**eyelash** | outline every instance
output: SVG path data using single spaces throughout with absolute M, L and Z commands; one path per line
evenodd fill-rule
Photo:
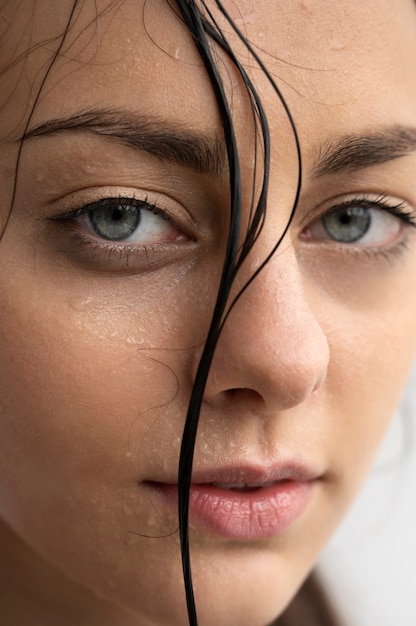
M 169 254 L 174 254 L 175 246 L 180 241 L 168 238 L 164 241 L 141 243 L 128 241 L 129 237 L 119 240 L 102 237 L 98 234 L 88 233 L 76 227 L 75 221 L 102 207 L 111 209 L 120 207 L 127 210 L 132 207 L 137 209 L 147 216 L 154 215 L 165 221 L 173 230 L 177 230 L 179 235 L 183 235 L 188 241 L 194 241 L 193 237 L 188 233 L 188 229 L 173 216 L 171 211 L 166 211 L 149 201 L 147 197 L 142 199 L 120 195 L 100 198 L 82 206 L 49 218 L 47 220 L 63 224 L 73 222 L 70 234 L 72 240 L 80 249 L 86 248 L 89 253 L 93 252 L 96 260 L 101 254 L 101 260 L 105 262 L 115 257 L 118 263 L 122 262 L 124 266 L 128 266 L 130 257 L 134 255 L 139 261 L 144 260 L 151 265 L 152 259 L 156 263 L 169 259 Z M 66 235 L 69 229 L 65 224 Z M 88 224 L 92 227 L 92 221 Z M 132 232 L 136 232 L 136 226 Z
M 81 207 L 67 211 L 57 216 L 50 217 L 50 221 L 70 221 L 87 214 L 93 210 L 106 203 L 111 204 L 127 205 L 137 207 L 135 208 L 143 209 L 170 221 L 175 225 L 171 217 L 165 211 L 154 204 L 150 203 L 147 198 L 141 199 L 130 197 L 120 196 L 118 197 L 104 197 L 84 205 Z
M 84 248 L 91 257 L 96 261 L 104 263 L 116 260 L 118 266 L 128 267 L 132 257 L 137 259 L 139 263 L 144 260 L 147 266 L 174 258 L 177 248 L 174 241 L 168 241 L 152 243 L 129 243 L 125 241 L 120 243 L 116 240 L 96 238 L 78 229 L 74 225 L 70 234 L 73 243 L 80 249 Z M 47 218 L 49 221 L 61 223 L 70 222 L 88 214 L 101 206 L 118 205 L 125 207 L 132 206 L 157 216 L 169 222 L 173 228 L 186 235 L 189 241 L 195 241 L 186 231 L 182 224 L 178 224 L 171 214 L 149 201 L 147 197 L 141 199 L 121 196 L 101 198 L 77 208 L 65 212 L 59 215 Z M 364 194 L 336 204 L 313 219 L 309 219 L 304 231 L 320 221 L 333 212 L 351 209 L 358 206 L 367 209 L 383 211 L 397 218 L 407 227 L 416 228 L 416 215 L 403 201 L 392 205 L 387 199 L 386 195 L 380 195 L 374 198 Z M 350 253 L 389 257 L 400 252 L 407 246 L 405 238 L 391 246 L 369 247 L 340 242 L 333 238 L 332 243 L 342 247 Z M 65 225 L 66 234 L 68 235 L 68 229 Z M 329 237 L 327 241 L 332 242 Z
M 394 217 L 398 218 L 405 227 L 416 228 L 416 213 L 409 208 L 404 200 L 392 205 L 385 194 L 372 198 L 368 195 L 360 195 L 334 205 L 316 217 L 308 220 L 307 226 L 303 229 L 302 233 L 311 228 L 318 223 L 322 222 L 324 219 L 337 211 L 347 211 L 351 209 L 359 207 L 369 210 L 374 210 L 386 213 Z M 388 257 L 393 254 L 398 253 L 407 247 L 407 240 L 402 240 L 389 246 L 384 245 L 378 246 L 361 246 L 352 242 L 344 242 L 331 239 L 328 234 L 328 239 L 314 242 L 319 244 L 324 243 L 331 243 L 336 246 L 344 248 L 348 253 L 361 254 Z M 302 237 L 301 233 L 301 239 L 308 239 L 308 237 Z
M 362 195 L 336 205 L 327 211 L 326 214 L 337 209 L 347 209 L 358 205 L 368 209 L 378 209 L 387 212 L 400 219 L 409 226 L 416 227 L 416 214 L 409 209 L 406 209 L 407 204 L 403 201 L 393 205 L 388 202 L 386 195 L 381 195 L 371 200 L 368 195 Z

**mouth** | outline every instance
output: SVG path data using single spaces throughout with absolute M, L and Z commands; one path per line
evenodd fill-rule
M 255 483 L 251 484 L 247 483 L 234 483 L 236 484 L 228 483 L 212 483 L 213 486 L 219 489 L 224 489 L 243 493 L 247 493 L 253 491 L 254 491 L 271 487 L 276 483 L 273 482 L 266 483 Z
M 216 477 L 200 474 L 196 474 L 191 484 L 189 498 L 189 523 L 192 528 L 229 539 L 248 540 L 271 538 L 283 532 L 295 523 L 305 510 L 311 498 L 313 489 L 319 477 L 301 468 L 286 467 L 276 469 L 271 472 L 260 472 L 248 469 L 233 469 L 216 472 Z M 147 482 L 148 488 L 177 515 L 178 504 L 178 485 L 173 483 Z M 268 478 L 259 478 L 259 473 Z

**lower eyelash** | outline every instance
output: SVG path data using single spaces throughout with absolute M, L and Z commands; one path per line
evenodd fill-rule
M 383 259 L 391 264 L 394 260 L 403 258 L 404 254 L 409 248 L 407 239 L 404 239 L 393 246 L 386 248 L 383 247 L 379 248 L 354 248 L 350 251 L 355 252 L 362 258 L 362 254 L 366 255 L 368 259 Z M 416 227 L 416 224 L 413 225 Z
M 174 257 L 177 249 L 175 245 L 171 243 L 166 245 L 160 244 L 127 245 L 120 245 L 112 243 L 100 243 L 76 231 L 72 231 L 69 235 L 73 245 L 81 249 L 85 248 L 88 254 L 89 258 L 94 260 L 94 252 L 97 256 L 97 262 L 104 265 L 114 260 L 124 268 L 130 268 L 130 260 L 136 260 L 144 264 L 147 269 L 165 262 Z M 65 228 L 67 236 L 69 231 Z

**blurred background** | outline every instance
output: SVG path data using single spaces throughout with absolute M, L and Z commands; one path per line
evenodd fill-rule
M 347 626 L 416 626 L 416 369 L 411 378 L 406 395 L 388 432 L 368 478 L 354 506 L 323 554 L 320 563 L 320 570 L 326 585 L 340 610 Z

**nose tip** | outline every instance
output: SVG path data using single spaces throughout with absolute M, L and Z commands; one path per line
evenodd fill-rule
M 272 268 L 266 268 L 263 274 L 259 274 L 237 303 L 228 318 L 219 340 L 206 388 L 206 399 L 222 396 L 239 398 L 243 401 L 261 403 L 267 410 L 278 411 L 286 410 L 302 403 L 321 387 L 326 378 L 329 359 L 329 349 L 326 336 L 308 302 L 299 276 L 286 276 L 284 280 L 276 276 Z

